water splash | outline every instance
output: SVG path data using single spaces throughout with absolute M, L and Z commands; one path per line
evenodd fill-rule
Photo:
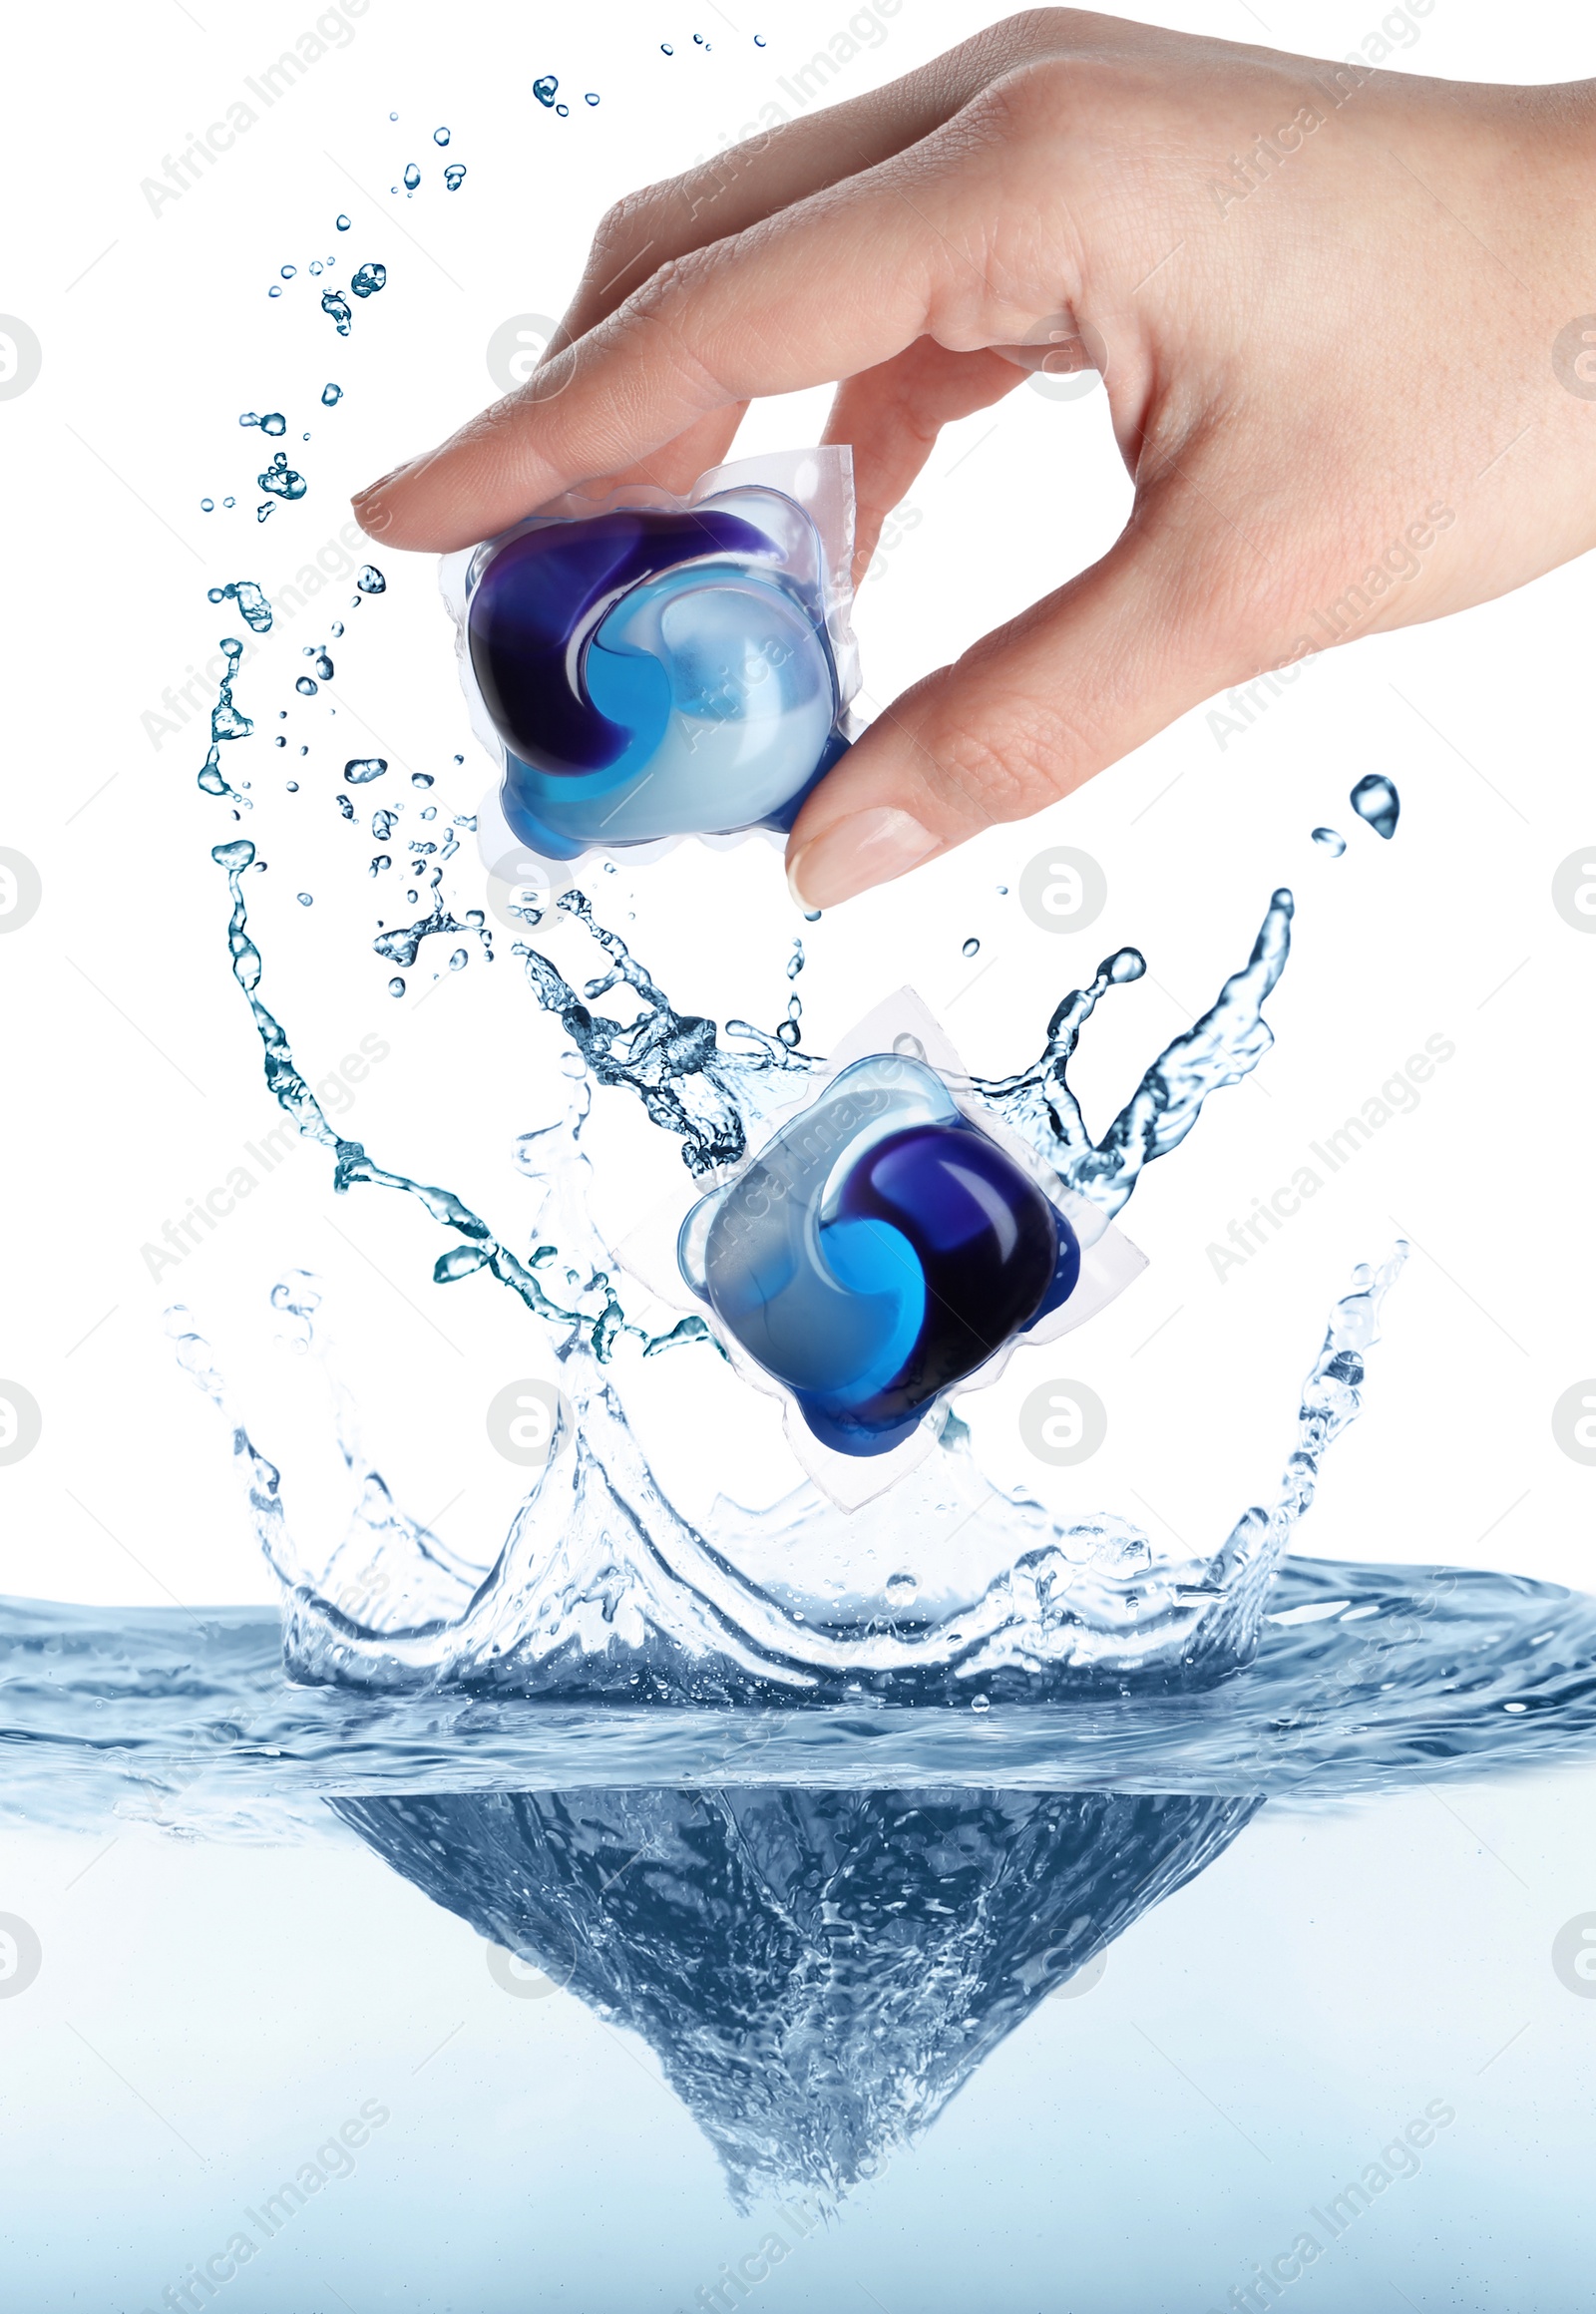
M 208 590 L 208 600 L 214 604 L 229 599 L 235 601 L 241 615 L 256 634 L 264 634 L 270 631 L 272 624 L 272 609 L 269 599 L 256 581 L 241 579 Z M 233 732 L 230 736 L 245 735 Z
M 230 785 L 220 769 L 219 756 L 221 745 L 250 735 L 254 724 L 233 705 L 232 688 L 242 657 L 243 643 L 235 637 L 222 637 L 218 645 L 226 663 L 218 685 L 218 696 L 211 715 L 209 749 L 203 766 L 197 775 L 197 783 L 205 793 L 229 799 L 237 809 L 250 808 L 250 798 Z
M 307 485 L 303 477 L 288 467 L 285 453 L 279 451 L 274 456 L 269 467 L 256 478 L 259 487 L 271 496 L 284 501 L 297 501 L 306 495 Z
M 336 288 L 330 288 L 322 292 L 320 300 L 321 309 L 332 318 L 339 335 L 346 337 L 351 334 L 352 310 L 345 296 Z
M 1370 774 L 1360 780 L 1351 792 L 1349 800 L 1355 812 L 1383 838 L 1389 840 L 1396 834 L 1400 806 L 1397 791 L 1394 783 L 1384 775 Z
M 580 1291 L 572 1307 L 555 1300 L 545 1290 L 536 1271 L 554 1258 L 555 1247 L 540 1248 L 526 1264 L 496 1238 L 489 1225 L 453 1192 L 377 1166 L 360 1143 L 342 1138 L 334 1129 L 297 1067 L 285 1031 L 258 994 L 264 964 L 249 932 L 241 879 L 256 866 L 255 846 L 244 838 L 213 847 L 211 856 L 226 874 L 231 901 L 227 935 L 233 976 L 246 999 L 261 1043 L 267 1089 L 298 1132 L 334 1154 L 333 1187 L 340 1195 L 361 1183 L 394 1190 L 417 1200 L 430 1217 L 462 1238 L 473 1257 L 469 1268 L 486 1270 L 516 1295 L 531 1313 L 556 1327 L 568 1348 L 582 1343 L 598 1361 L 609 1357 L 618 1339 L 630 1335 L 649 1351 L 705 1336 L 702 1322 L 689 1318 L 660 1338 L 626 1322 L 605 1270 L 596 1270 L 585 1283 L 566 1265 Z M 440 1283 L 466 1273 L 457 1267 L 445 1272 Z

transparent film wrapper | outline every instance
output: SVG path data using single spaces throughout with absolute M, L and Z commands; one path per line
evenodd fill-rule
M 1017 1347 L 1047 1343 L 1094 1317 L 1146 1267 L 1145 1257 L 1096 1207 L 1063 1185 L 1017 1134 L 976 1097 L 956 1050 L 919 996 L 905 987 L 864 1019 L 756 1151 L 684 1208 L 680 1200 L 650 1216 L 618 1249 L 618 1261 L 664 1302 L 703 1315 L 741 1378 L 783 1401 L 786 1437 L 801 1467 L 838 1506 L 850 1512 L 885 1492 L 934 1448 L 955 1393 L 995 1382 Z
M 748 458 L 705 473 L 685 498 L 637 485 L 596 500 L 571 492 L 487 543 L 443 558 L 439 582 L 456 627 L 459 667 L 475 730 L 500 772 L 479 814 L 479 847 L 486 866 L 505 883 L 557 894 L 595 852 L 648 860 L 687 834 L 723 843 L 762 829 L 782 841 L 805 797 L 856 736 L 857 649 L 851 628 L 854 505 L 851 449 L 837 446 Z

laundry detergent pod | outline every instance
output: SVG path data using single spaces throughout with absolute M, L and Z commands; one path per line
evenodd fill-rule
M 846 609 L 852 531 L 851 459 L 845 449 L 742 462 L 704 477 L 687 501 L 644 490 L 598 503 L 570 497 L 483 547 L 445 560 L 444 586 L 459 628 L 462 672 L 477 727 L 502 766 L 502 786 L 481 832 L 485 858 L 521 846 L 554 863 L 695 835 L 722 836 L 759 827 L 785 833 L 805 795 L 849 744 L 849 699 L 857 681 Z
M 891 1449 L 912 1431 L 941 1394 L 969 1377 L 1045 1313 L 1067 1300 L 1080 1277 L 1081 1249 L 1071 1224 L 1015 1159 L 961 1111 L 940 1076 L 924 1062 L 885 1053 L 843 1069 L 820 1099 L 787 1124 L 737 1179 L 702 1202 L 682 1226 L 682 1273 L 753 1361 L 790 1390 L 812 1432 L 835 1451 L 868 1456 Z

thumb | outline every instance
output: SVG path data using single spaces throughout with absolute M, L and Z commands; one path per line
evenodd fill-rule
M 1269 568 L 1242 569 L 1248 548 L 1213 519 L 1193 493 L 1180 488 L 1138 508 L 1113 548 L 1099 563 L 886 706 L 803 807 L 789 838 L 786 867 L 793 896 L 807 910 L 834 906 L 954 848 L 994 823 L 1028 817 L 1067 794 L 1215 691 L 1256 672 L 1245 600 L 1263 596 Z

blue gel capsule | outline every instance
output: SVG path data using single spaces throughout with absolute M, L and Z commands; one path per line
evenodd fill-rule
M 726 491 L 690 510 L 620 509 L 582 520 L 542 519 L 481 553 L 468 579 L 467 643 L 478 690 L 506 750 L 503 814 L 516 838 L 547 858 L 572 859 L 594 844 L 621 845 L 686 834 L 790 827 L 803 797 L 847 746 L 837 727 L 841 702 L 825 619 L 823 555 L 815 527 L 798 503 L 770 487 L 748 486 Z
M 919 1061 L 884 1054 L 852 1064 L 733 1182 L 700 1201 L 683 1225 L 677 1251 L 682 1275 L 751 1357 L 792 1392 L 810 1428 L 828 1447 L 856 1456 L 887 1452 L 915 1429 L 930 1404 L 1070 1296 L 1080 1276 L 1080 1246 L 1068 1221 L 998 1143 L 964 1115 L 935 1071 Z

